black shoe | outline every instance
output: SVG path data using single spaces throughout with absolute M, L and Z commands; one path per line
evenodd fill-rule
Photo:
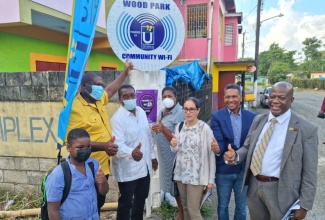
M 324 119 L 325 117 L 325 113 L 320 113 L 316 116 L 319 118 Z

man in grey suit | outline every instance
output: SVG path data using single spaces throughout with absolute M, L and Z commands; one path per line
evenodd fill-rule
M 246 160 L 246 165 L 244 177 L 244 184 L 248 185 L 247 202 L 251 219 L 256 220 L 264 219 L 281 220 L 291 205 L 299 199 L 300 209 L 294 211 L 293 216 L 289 219 L 304 219 L 307 214 L 307 211 L 312 209 L 313 204 L 316 191 L 317 179 L 318 149 L 318 144 L 317 127 L 308 121 L 292 112 L 290 108 L 293 101 L 294 101 L 292 85 L 286 82 L 277 82 L 272 88 L 270 93 L 268 105 L 270 109 L 269 113 L 256 116 L 245 141 L 244 146 L 235 152 L 228 144 L 228 150 L 224 155 L 225 162 L 229 164 L 235 164 L 240 163 Z

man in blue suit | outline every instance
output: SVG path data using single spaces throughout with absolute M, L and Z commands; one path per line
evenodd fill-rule
M 218 199 L 218 220 L 229 220 L 229 215 L 228 208 L 232 190 L 234 190 L 236 208 L 234 218 L 236 220 L 246 220 L 247 209 L 246 208 L 246 198 L 247 186 L 242 190 L 242 184 L 244 175 L 245 167 L 244 163 L 239 165 L 229 166 L 224 162 L 223 155 L 228 149 L 228 145 L 237 150 L 243 145 L 253 120 L 256 115 L 241 108 L 240 105 L 242 99 L 240 87 L 236 84 L 228 84 L 224 90 L 225 94 L 224 101 L 227 107 L 214 112 L 211 117 L 211 129 L 213 130 L 214 136 L 220 148 L 220 153 L 216 155 L 216 180 Z

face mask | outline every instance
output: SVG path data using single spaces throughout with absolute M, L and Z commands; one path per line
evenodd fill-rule
M 91 85 L 92 90 L 90 94 L 88 91 L 87 91 L 90 96 L 94 99 L 98 101 L 100 100 L 104 92 L 104 88 L 101 86 L 95 85 Z
M 165 98 L 163 101 L 163 106 L 164 104 L 165 108 L 169 108 L 173 107 L 175 103 L 173 99 L 169 98 Z
M 91 151 L 91 147 L 87 147 L 85 148 L 84 148 L 76 150 L 77 154 L 77 157 L 73 157 L 76 161 L 82 163 L 80 162 L 84 162 L 90 157 Z
M 136 99 L 131 99 L 129 100 L 123 100 L 124 106 L 123 106 L 126 110 L 131 111 L 135 109 L 136 105 Z

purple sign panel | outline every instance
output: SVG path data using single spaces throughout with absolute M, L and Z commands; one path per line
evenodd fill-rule
M 149 123 L 155 123 L 157 120 L 157 106 L 158 90 L 137 90 L 136 92 L 137 106 L 141 107 L 146 113 L 147 117 Z

